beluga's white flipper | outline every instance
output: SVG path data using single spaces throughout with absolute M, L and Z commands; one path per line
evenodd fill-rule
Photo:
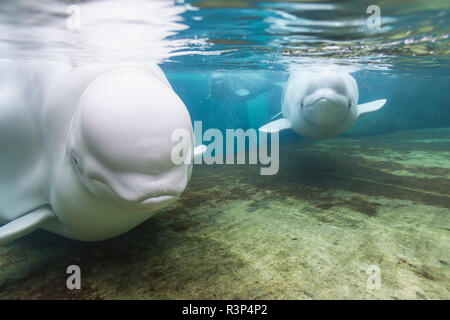
M 207 147 L 206 145 L 199 145 L 194 148 L 194 157 L 195 157 L 202 155 L 205 151 L 206 153 Z
M 290 128 L 299 134 L 311 138 L 326 138 L 335 136 L 343 132 L 353 124 L 361 114 L 378 110 L 386 103 L 385 99 L 377 100 L 369 103 L 358 105 L 358 89 L 356 81 L 348 72 L 338 71 L 333 68 L 323 68 L 313 71 L 294 71 L 290 76 L 284 90 L 282 100 L 282 112 L 283 119 L 279 119 L 261 127 L 262 132 L 279 131 Z
M 282 116 L 282 112 L 280 110 L 280 112 L 271 117 L 270 119 L 273 120 L 278 117 L 281 116 Z
M 268 133 L 272 133 L 281 131 L 286 130 L 291 128 L 291 122 L 287 119 L 283 118 L 271 122 L 265 125 L 260 128 L 259 129 L 260 132 Z
M 207 146 L 202 144 L 203 145 L 199 145 L 194 148 L 194 163 L 201 163 L 201 160 L 203 155 L 206 151 L 207 150 Z
M 235 94 L 240 97 L 244 97 L 249 95 L 250 93 L 251 92 L 245 89 L 239 89 L 235 91 Z
M 34 231 L 43 225 L 50 220 L 55 219 L 55 216 L 53 212 L 49 207 L 45 206 L 35 210 L 16 219 L 1 227 L 0 228 L 0 245 L 4 245 L 21 237 Z
M 381 99 L 362 104 L 360 104 L 357 106 L 358 112 L 358 116 L 362 114 L 372 112 L 380 109 L 384 106 L 387 101 L 386 99 Z

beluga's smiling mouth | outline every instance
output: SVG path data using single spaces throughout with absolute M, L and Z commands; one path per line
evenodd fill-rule
M 177 194 L 160 194 L 158 195 L 154 195 L 146 198 L 139 203 L 142 205 L 154 204 L 156 203 L 165 202 L 175 200 L 180 196 Z
M 322 103 L 324 104 L 330 101 L 329 99 L 324 97 L 321 97 L 317 99 L 311 103 L 306 106 L 307 108 L 309 107 L 313 107 L 318 105 Z

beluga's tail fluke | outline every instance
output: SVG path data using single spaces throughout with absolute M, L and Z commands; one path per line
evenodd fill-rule
M 55 214 L 50 208 L 46 206 L 47 207 L 41 207 L 16 219 L 1 227 L 0 228 L 0 245 L 4 245 L 9 243 L 15 240 L 32 232 L 37 229 L 48 221 L 55 218 Z

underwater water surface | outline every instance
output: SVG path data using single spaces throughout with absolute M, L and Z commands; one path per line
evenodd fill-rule
M 259 165 L 195 165 L 189 185 L 178 201 L 135 229 L 115 239 L 97 243 L 81 243 L 39 231 L 0 249 L 0 298 L 128 299 L 449 299 L 450 292 L 450 3 L 437 0 L 345 1 L 157 0 L 63 0 L 23 1 L 4 0 L 0 5 L 0 59 L 65 61 L 77 67 L 107 63 L 134 62 L 157 62 L 186 106 L 193 121 L 201 121 L 203 131 L 214 128 L 225 134 L 227 129 L 258 129 L 280 111 L 284 87 L 291 72 L 327 66 L 350 72 L 357 81 L 360 103 L 387 98 L 386 106 L 377 111 L 363 116 L 341 135 L 328 139 L 307 139 L 290 130 L 280 133 L 279 169 L 276 175 L 261 176 Z M 65 267 L 72 264 L 80 265 L 83 271 L 83 291 L 67 291 Z M 380 9 L 379 25 L 367 8 L 373 5 Z

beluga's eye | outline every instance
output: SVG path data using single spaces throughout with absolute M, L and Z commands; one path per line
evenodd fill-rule
M 350 109 L 352 104 L 350 103 L 352 102 L 349 102 L 348 107 L 348 109 Z
M 71 154 L 71 155 L 73 163 L 78 170 L 79 168 L 79 161 L 75 152 L 73 150 Z

